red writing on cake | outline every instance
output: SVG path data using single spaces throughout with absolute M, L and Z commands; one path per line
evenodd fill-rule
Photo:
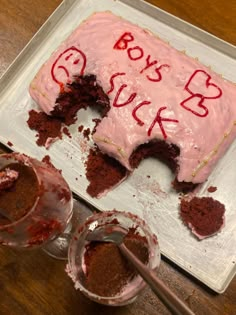
M 206 106 L 205 101 L 211 99 L 215 99 L 220 98 L 222 94 L 222 90 L 215 84 L 211 82 L 211 77 L 208 73 L 203 70 L 196 70 L 190 77 L 186 85 L 185 84 L 185 89 L 190 95 L 189 97 L 180 103 L 181 106 L 195 115 L 201 117 L 206 117 L 208 114 L 208 109 Z M 201 89 L 201 92 L 198 90 Z
M 159 108 L 159 109 L 147 132 L 148 136 L 151 136 L 152 131 L 156 124 L 157 122 L 162 133 L 164 139 L 167 139 L 167 135 L 166 133 L 162 122 L 165 121 L 178 123 L 179 122 L 178 120 L 169 118 L 161 117 L 161 112 L 167 108 L 166 106 Z M 137 110 L 141 108 L 143 106 L 151 104 L 151 102 L 147 101 L 143 101 L 140 103 L 133 109 L 132 114 L 133 118 L 137 121 L 140 126 L 144 126 L 144 122 L 138 117 L 137 116 Z
M 107 94 L 110 94 L 114 89 L 114 79 L 119 76 L 125 75 L 125 73 L 123 72 L 119 73 L 116 73 L 111 76 L 110 81 L 110 86 L 111 86 L 109 91 L 107 91 Z
M 120 95 L 122 92 L 127 86 L 127 84 L 122 84 L 118 90 L 114 99 L 113 104 L 114 107 L 121 107 L 127 105 L 132 102 L 135 98 L 137 94 L 138 93 L 132 93 L 127 100 L 122 103 L 119 103 L 119 99 Z
M 208 114 L 208 109 L 206 105 L 207 100 L 220 98 L 222 94 L 222 90 L 215 84 L 211 81 L 211 77 L 206 71 L 202 70 L 196 70 L 190 77 L 184 88 L 190 95 L 180 103 L 181 106 L 195 115 L 199 117 L 206 117 Z M 147 55 L 145 58 L 145 53 L 143 48 L 138 45 L 133 45 L 135 40 L 134 35 L 130 32 L 124 32 L 120 37 L 114 44 L 113 49 L 118 50 L 122 50 L 126 51 L 129 59 L 133 61 L 141 60 L 145 60 L 145 66 L 140 70 L 140 74 L 147 73 L 147 70 L 151 70 L 151 74 L 146 74 L 146 78 L 150 81 L 154 82 L 158 82 L 162 80 L 162 70 L 171 66 L 167 64 L 158 65 L 158 61 L 156 59 L 152 59 L 151 55 Z M 117 101 L 119 94 L 128 86 L 124 84 L 120 88 L 118 92 L 114 106 L 118 107 L 129 104 L 134 99 L 135 95 L 133 93 L 127 101 L 122 103 L 118 103 Z
M 151 124 L 148 129 L 147 134 L 150 138 L 152 131 L 156 124 L 158 124 L 161 131 L 164 139 L 168 138 L 163 125 L 163 122 L 171 122 L 178 123 L 178 119 L 166 118 L 161 116 L 162 111 L 166 110 L 168 106 L 163 106 L 158 109 L 156 115 L 151 123 Z M 113 107 L 121 107 L 126 106 L 132 103 L 136 97 L 138 93 L 132 93 L 128 96 L 126 100 L 121 102 L 119 99 L 120 99 L 121 93 L 129 86 L 126 84 L 121 84 L 116 93 L 113 102 Z M 150 105 L 153 104 L 149 101 L 144 100 L 134 107 L 132 111 L 132 116 L 137 122 L 140 126 L 144 126 L 144 122 L 138 117 L 137 112 L 144 106 Z M 116 73 L 111 76 L 110 81 L 110 86 L 111 86 L 108 92 L 107 93 L 109 94 L 114 91 L 115 87 L 115 83 L 114 82 L 116 77 L 123 76 L 126 74 L 123 72 L 121 73 Z
M 86 65 L 86 57 L 84 53 L 76 47 L 73 46 L 67 49 L 59 55 L 53 64 L 51 70 L 51 74 L 53 79 L 60 87 L 61 94 L 64 90 L 64 86 L 65 82 L 69 83 L 69 79 L 71 75 L 71 74 L 68 69 L 72 69 L 74 66 L 77 70 L 73 72 L 79 74 L 83 76 Z
M 134 37 L 131 32 L 126 32 L 121 35 L 121 36 L 115 44 L 114 43 L 113 49 L 120 50 L 126 50 L 127 52 L 128 58 L 133 61 L 135 61 L 140 60 L 144 58 L 145 60 L 145 66 L 141 69 L 140 70 L 140 74 L 144 73 L 145 72 L 150 69 L 154 70 L 154 73 L 151 74 L 153 75 L 147 74 L 146 77 L 149 81 L 155 82 L 158 82 L 162 80 L 162 72 L 163 68 L 167 68 L 171 67 L 167 64 L 162 64 L 157 67 L 153 67 L 159 63 L 156 59 L 152 60 L 150 55 L 145 56 L 144 49 L 140 46 L 137 45 L 135 46 L 130 47 L 130 43 L 134 41 Z
M 151 135 L 152 130 L 156 124 L 157 122 L 159 126 L 163 135 L 164 139 L 168 138 L 167 137 L 167 136 L 164 129 L 162 122 L 165 121 L 178 123 L 178 120 L 174 119 L 161 117 L 161 112 L 168 108 L 166 106 L 159 108 L 159 109 L 151 125 L 148 130 L 148 136 L 152 136 Z

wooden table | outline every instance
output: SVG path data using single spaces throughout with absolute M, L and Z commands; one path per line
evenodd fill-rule
M 147 315 L 170 314 L 158 300 L 148 287 L 132 305 L 120 308 L 112 308 L 99 305 L 92 302 L 74 289 L 72 282 L 64 272 L 65 262 L 52 259 L 41 251 L 19 251 L 4 247 L 0 247 L 0 315 L 91 315 L 96 314 L 131 315 Z M 17 0 L 0 0 L 0 75 L 6 70 L 8 66 L 56 7 L 60 4 L 61 0 Z M 171 13 L 231 43 L 236 45 L 236 1 L 208 0 L 203 1 L 193 0 L 150 0 L 148 1 Z M 213 292 L 171 263 L 164 259 L 161 264 L 159 275 L 161 279 L 187 303 L 196 314 L 203 315 L 231 315 L 236 314 L 236 279 L 235 277 L 224 294 L 218 295 Z

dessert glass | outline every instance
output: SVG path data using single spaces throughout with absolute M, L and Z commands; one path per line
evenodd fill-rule
M 88 289 L 86 283 L 86 265 L 84 255 L 89 242 L 86 240 L 86 236 L 91 232 L 104 225 L 107 227 L 117 224 L 126 229 L 127 230 L 134 228 L 135 232 L 142 237 L 145 238 L 145 243 L 148 249 L 148 254 L 149 256 L 147 265 L 152 269 L 156 271 L 160 263 L 160 252 L 157 238 L 151 231 L 148 225 L 139 217 L 128 212 L 124 212 L 115 210 L 98 213 L 93 215 L 88 218 L 83 225 L 80 225 L 76 230 L 71 240 L 68 253 L 68 265 L 67 263 L 66 271 L 73 281 L 76 289 L 78 289 L 86 296 L 97 303 L 114 306 L 119 306 L 128 304 L 133 302 L 142 289 L 147 285 L 142 278 L 138 275 L 131 279 L 122 289 L 118 294 L 110 296 L 102 296 L 95 294 Z
M 38 189 L 33 206 L 21 217 L 17 219 L 12 218 L 7 209 L 0 209 L 0 237 L 0 244 L 20 248 L 31 248 L 42 247 L 50 254 L 56 258 L 60 258 L 60 252 L 56 247 L 64 246 L 64 241 L 62 238 L 58 243 L 58 237 L 63 234 L 71 219 L 73 208 L 73 200 L 71 191 L 67 183 L 58 170 L 48 163 L 45 163 L 21 153 L 0 154 L 0 169 L 7 167 L 7 165 L 17 163 L 30 167 L 36 176 Z M 9 220 L 4 223 L 4 217 Z M 24 202 L 21 195 L 21 202 Z M 21 211 L 21 205 L 18 210 Z M 50 244 L 49 248 L 46 247 Z

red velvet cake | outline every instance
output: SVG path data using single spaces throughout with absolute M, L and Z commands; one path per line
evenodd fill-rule
M 36 200 L 38 196 L 39 191 L 39 187 L 38 180 L 32 168 L 28 166 L 18 163 L 12 163 L 3 168 L 0 172 L 0 209 L 4 209 L 4 213 L 7 213 L 7 217 L 2 217 L 0 212 L 0 224 L 8 224 L 12 222 L 18 220 L 24 216 L 30 211 Z
M 189 201 L 182 199 L 180 206 L 180 215 L 183 221 L 191 230 L 194 235 L 199 239 L 203 239 L 218 233 L 224 226 L 224 220 L 225 206 L 218 201 L 210 197 L 203 197 L 201 198 L 195 197 Z
M 160 158 L 168 164 L 176 175 L 174 186 L 177 190 L 187 191 L 193 189 L 197 184 L 205 182 L 218 161 L 224 154 L 236 136 L 236 87 L 196 60 L 175 49 L 149 31 L 131 23 L 109 12 L 100 12 L 94 14 L 84 21 L 58 48 L 42 66 L 31 83 L 29 90 L 32 97 L 48 117 L 52 117 L 67 125 L 75 122 L 77 111 L 82 108 L 92 107 L 100 113 L 101 118 L 92 137 L 94 142 L 102 153 L 118 161 L 127 171 L 117 180 L 133 171 L 144 157 L 153 156 Z M 112 188 L 113 182 L 110 187 L 102 187 L 105 190 Z M 101 194 L 102 188 L 97 194 Z
M 120 293 L 120 292 L 137 274 L 137 272 L 121 253 L 116 244 L 110 243 L 105 243 L 91 242 L 87 247 L 84 258 L 86 267 L 86 273 L 87 277 L 86 282 L 86 286 L 88 290 L 100 296 L 114 296 Z M 145 239 L 136 235 L 132 238 L 132 234 L 124 240 L 125 245 L 144 263 L 148 263 L 149 253 Z

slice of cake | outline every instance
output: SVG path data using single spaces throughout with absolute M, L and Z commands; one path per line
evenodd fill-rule
M 225 222 L 225 206 L 217 200 L 210 197 L 206 197 L 198 198 L 200 197 L 195 197 L 189 200 L 182 199 L 180 205 L 180 215 L 183 221 L 190 229 L 193 234 L 200 240 L 218 233 L 223 229 Z
M 59 118 L 68 125 L 76 120 L 76 114 L 79 109 L 91 106 L 100 112 L 102 119 L 97 125 L 93 137 L 95 143 L 101 151 L 120 162 L 128 171 L 132 171 L 144 157 L 151 156 L 159 157 L 169 165 L 177 176 L 173 184 L 177 190 L 188 190 L 194 188 L 196 184 L 204 182 L 208 177 L 216 163 L 220 159 L 234 139 L 236 134 L 236 87 L 196 60 L 173 48 L 167 43 L 161 40 L 149 31 L 141 28 L 109 12 L 100 12 L 92 15 L 80 25 L 58 48 L 41 68 L 30 85 L 30 94 L 43 111 L 48 115 Z

